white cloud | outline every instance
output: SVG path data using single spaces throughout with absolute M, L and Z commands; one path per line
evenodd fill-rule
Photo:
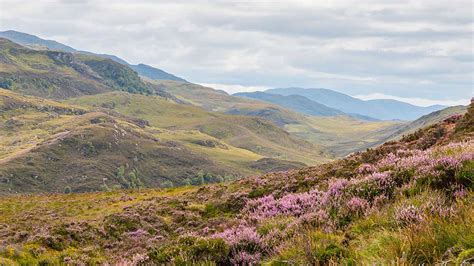
M 78 49 L 118 55 L 131 63 L 147 63 L 199 83 L 236 84 L 246 87 L 324 87 L 352 94 L 366 95 L 375 92 L 407 98 L 423 98 L 427 95 L 441 101 L 447 98 L 469 98 L 472 94 L 474 70 L 472 0 L 451 0 L 448 5 L 444 0 L 409 0 L 391 1 L 379 0 L 289 1 L 211 1 L 93 0 L 37 0 L 33 1 L 11 0 L 0 0 L 0 30 L 12 29 L 38 35 L 43 38 L 55 39 Z
M 353 97 L 364 100 L 387 99 L 391 99 L 400 101 L 408 103 L 419 106 L 443 105 L 448 106 L 465 105 L 469 105 L 471 99 L 451 100 L 436 100 L 420 98 L 409 98 L 399 97 L 391 95 L 388 95 L 380 93 L 374 93 L 366 95 L 354 95 Z

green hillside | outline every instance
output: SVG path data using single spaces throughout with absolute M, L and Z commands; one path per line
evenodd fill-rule
M 23 47 L 8 40 L 0 38 L 0 83 L 2 87 L 20 93 L 42 97 L 60 99 L 83 95 L 95 94 L 115 90 L 127 91 L 133 93 L 153 93 L 153 88 L 141 81 L 137 73 L 128 67 L 115 62 L 111 60 L 98 57 L 74 54 L 65 52 L 44 50 L 34 50 Z
M 131 186 L 132 181 L 138 186 L 148 187 L 185 185 L 203 174 L 207 174 L 208 178 L 207 182 L 221 181 L 223 177 L 230 179 L 277 169 L 285 170 L 303 165 L 274 158 L 270 163 L 262 159 L 266 156 L 233 145 L 226 141 L 234 139 L 219 139 L 189 127 L 177 128 L 165 123 L 153 123 L 160 119 L 150 121 L 121 114 L 111 109 L 83 107 L 34 97 L 25 97 L 7 90 L 0 89 L 0 193 L 44 191 L 64 192 L 66 188 L 79 192 L 116 189 Z M 171 109 L 161 116 L 165 117 L 181 106 L 163 98 L 115 92 L 109 96 L 116 95 L 118 99 L 151 99 L 150 106 L 156 105 L 160 109 L 168 104 Z M 301 146 L 291 147 L 279 146 L 254 136 L 254 142 L 261 141 L 275 146 L 268 148 L 280 151 L 281 158 L 293 156 L 298 159 L 311 160 L 295 150 Z M 189 106 L 188 115 L 200 108 Z M 299 143 L 289 138 L 289 143 Z M 240 118 L 244 121 L 256 118 Z M 244 125 L 240 127 L 250 132 Z
M 153 126 L 174 130 L 195 130 L 218 139 L 236 147 L 246 149 L 262 156 L 311 164 L 323 162 L 329 160 L 321 148 L 291 135 L 267 121 L 256 117 L 232 116 L 217 112 L 210 112 L 196 106 L 179 104 L 156 96 L 147 96 L 117 92 L 103 94 L 87 96 L 67 100 L 72 104 L 112 110 L 121 114 L 147 120 Z
M 116 62 L 129 67 L 135 71 L 140 75 L 152 79 L 175 80 L 177 81 L 186 82 L 184 79 L 151 66 L 144 64 L 133 65 L 118 57 L 113 55 L 103 54 L 98 54 L 90 52 L 77 50 L 71 47 L 55 41 L 42 39 L 34 35 L 29 34 L 12 30 L 5 31 L 0 31 L 0 38 L 4 38 L 33 49 L 42 50 L 50 50 L 68 52 L 72 53 L 89 55 L 97 57 L 110 59 Z

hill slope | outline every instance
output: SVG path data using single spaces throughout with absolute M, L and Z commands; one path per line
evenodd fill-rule
M 283 95 L 300 95 L 314 101 L 325 105 L 329 107 L 337 109 L 349 114 L 357 114 L 384 120 L 415 120 L 421 116 L 444 108 L 443 106 L 420 107 L 394 100 L 373 100 L 365 101 L 357 99 L 345 94 L 330 90 L 324 89 L 285 88 L 268 89 L 264 92 Z
M 64 195 L 25 195 L 0 198 L 0 247 L 0 257 L 6 264 L 14 262 L 28 264 L 46 263 L 55 264 L 65 263 L 178 264 L 191 261 L 196 264 L 256 264 L 260 263 L 308 265 L 345 264 L 397 263 L 410 265 L 415 264 L 472 263 L 472 249 L 474 245 L 474 195 L 473 191 L 474 159 L 474 105 L 466 115 L 453 117 L 397 141 L 324 165 L 286 172 L 272 173 L 223 184 L 163 190 L 129 191 Z
M 400 127 L 397 131 L 387 138 L 387 140 L 395 140 L 412 133 L 422 128 L 427 127 L 440 122 L 454 115 L 464 115 L 467 111 L 467 106 L 455 106 L 453 107 L 449 107 L 423 116 L 418 119 Z
M 42 50 L 34 50 L 23 47 L 6 39 L 0 38 L 0 86 L 21 93 L 43 97 L 60 99 L 87 94 L 93 94 L 115 90 L 122 90 L 137 93 L 153 93 L 153 89 L 149 86 L 140 80 L 139 76 L 131 69 L 109 59 L 105 59 L 98 57 L 82 55 L 56 51 Z
M 306 116 L 302 114 L 291 111 L 271 103 L 259 101 L 254 99 L 248 99 L 229 95 L 223 91 L 220 91 L 194 84 L 169 81 L 154 82 L 159 89 L 174 95 L 181 100 L 213 111 L 224 112 L 228 114 L 252 116 L 261 117 L 271 121 L 285 130 L 318 146 L 325 147 L 327 151 L 331 153 L 335 156 L 344 156 L 352 152 L 357 151 L 379 144 L 384 139 L 395 131 L 403 123 L 397 122 L 360 120 L 355 118 L 346 116 L 324 117 Z
M 186 82 L 186 80 L 164 71 L 160 69 L 155 68 L 151 66 L 143 64 L 133 65 L 128 63 L 124 60 L 116 56 L 104 54 L 97 54 L 89 52 L 77 50 L 71 47 L 52 40 L 45 40 L 33 35 L 11 30 L 0 32 L 0 37 L 5 38 L 22 45 L 37 49 L 45 49 L 61 51 L 75 53 L 81 53 L 89 55 L 92 55 L 104 58 L 111 59 L 121 64 L 129 66 L 139 74 L 148 78 L 153 79 L 173 80 L 177 81 Z
M 105 190 L 130 186 L 133 180 L 135 186 L 151 187 L 188 184 L 199 176 L 205 175 L 207 182 L 222 181 L 222 177 L 235 178 L 268 171 L 272 169 L 287 169 L 301 167 L 305 164 L 279 159 L 293 156 L 302 156 L 298 159 L 312 161 L 318 157 L 307 147 L 308 155 L 298 150 L 303 143 L 295 141 L 280 129 L 266 128 L 253 118 L 235 118 L 241 120 L 233 127 L 228 127 L 235 121 L 231 120 L 222 127 L 244 131 L 240 136 L 242 142 L 231 137 L 217 138 L 190 127 L 175 128 L 169 124 L 155 122 L 180 109 L 179 105 L 157 96 L 144 96 L 115 92 L 110 94 L 112 101 L 119 99 L 137 103 L 147 103 L 162 111 L 168 108 L 166 113 L 149 122 L 145 120 L 123 115 L 109 108 L 93 108 L 56 102 L 39 98 L 23 96 L 0 88 L 0 194 L 22 192 L 62 192 L 67 188 L 79 192 Z M 271 159 L 251 151 L 257 147 L 265 147 L 269 145 Z M 193 109 L 176 114 L 176 117 L 198 114 L 199 108 L 189 107 Z M 272 144 L 271 134 L 281 133 L 274 136 L 283 141 L 277 144 Z M 262 142 L 261 146 L 256 146 L 246 149 L 244 144 Z M 212 125 L 212 115 L 201 110 Z M 151 101 L 134 101 L 135 97 L 142 97 Z M 241 149 L 229 143 L 243 143 Z M 192 121 L 182 119 L 183 126 Z M 203 124 L 206 120 L 198 118 Z M 285 146 L 291 144 L 296 147 Z
M 266 120 L 257 117 L 233 116 L 215 112 L 208 112 L 199 107 L 190 105 L 180 105 L 162 98 L 115 92 L 111 93 L 80 97 L 68 100 L 68 102 L 77 105 L 106 108 L 128 116 L 137 117 L 149 121 L 152 126 L 174 130 L 196 130 L 221 140 L 233 146 L 248 150 L 266 157 L 270 157 L 307 163 L 316 163 L 328 160 L 321 147 L 317 146 L 291 135 Z

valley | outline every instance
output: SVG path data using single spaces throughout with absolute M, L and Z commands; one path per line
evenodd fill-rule
M 466 264 L 473 262 L 474 246 L 474 100 L 467 106 L 418 106 L 394 100 L 380 99 L 365 101 L 330 89 L 284 88 L 231 94 L 219 88 L 210 88 L 144 63 L 130 63 L 115 55 L 85 51 L 51 40 L 20 32 L 8 30 L 0 33 L 0 265 L 345 265 L 393 264 L 402 265 Z

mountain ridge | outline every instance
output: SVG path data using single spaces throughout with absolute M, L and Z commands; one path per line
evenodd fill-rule
M 134 70 L 139 74 L 148 78 L 153 79 L 176 80 L 174 81 L 188 82 L 184 79 L 176 76 L 163 70 L 144 64 L 138 64 L 136 65 L 130 64 L 124 60 L 114 55 L 93 53 L 93 52 L 77 50 L 67 45 L 58 42 L 53 40 L 46 40 L 34 35 L 11 30 L 10 30 L 0 32 L 0 37 L 6 38 L 11 40 L 22 45 L 26 45 L 32 48 L 41 48 L 41 47 L 53 50 L 65 51 L 66 52 L 88 54 L 93 55 L 105 58 L 111 59 L 121 64 L 124 64 L 130 67 Z
M 271 94 L 263 92 L 239 92 L 231 95 L 235 96 L 254 99 L 260 100 L 272 103 L 297 112 L 309 115 L 322 116 L 333 116 L 346 114 L 343 112 L 333 108 L 328 107 L 324 105 L 313 101 L 303 96 L 297 95 L 292 95 L 284 96 L 275 94 Z
M 281 88 L 269 89 L 264 92 L 283 95 L 299 95 L 304 96 L 311 100 L 342 111 L 351 114 L 357 114 L 383 120 L 414 120 L 425 114 L 445 108 L 446 107 L 437 105 L 426 107 L 421 107 L 398 101 L 389 99 L 375 100 L 366 101 L 352 97 L 346 94 L 327 89 L 315 88 L 302 88 L 291 87 L 287 88 Z

